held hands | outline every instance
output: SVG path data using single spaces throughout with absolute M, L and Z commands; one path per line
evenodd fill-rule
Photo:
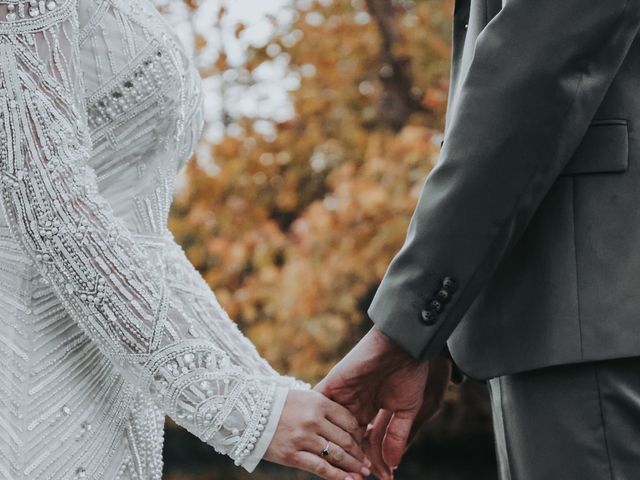
M 435 416 L 439 410 L 451 375 L 451 362 L 443 356 L 429 363 L 415 359 L 374 327 L 313 391 L 290 391 L 275 434 L 265 456 L 268 461 L 304 470 L 329 480 L 360 480 L 373 473 L 382 480 L 390 480 L 404 453 L 421 426 Z
M 451 366 L 449 360 L 441 359 L 434 361 L 432 379 L 428 382 L 430 367 L 428 362 L 416 360 L 374 327 L 329 374 L 315 389 L 351 411 L 361 426 L 369 425 L 365 447 L 373 463 L 374 474 L 383 480 L 393 479 L 393 472 L 399 464 L 406 449 L 417 430 L 413 425 L 433 417 L 439 408 L 448 382 Z
M 427 424 L 431 420 L 440 412 L 444 396 L 451 377 L 452 365 L 450 359 L 443 357 L 439 357 L 430 363 L 428 376 L 422 404 L 414 422 L 407 444 L 410 445 L 416 437 L 422 426 Z M 387 428 L 393 416 L 393 412 L 386 410 L 380 410 L 372 423 L 368 426 L 363 445 L 363 449 L 372 463 L 371 471 L 379 478 L 385 480 L 393 477 L 393 470 L 384 460 L 382 448 Z
M 363 431 L 351 413 L 346 409 L 317 392 L 291 390 L 288 395 L 277 429 L 265 455 L 266 460 L 283 465 L 304 470 L 328 480 L 362 480 L 363 476 L 370 475 L 371 462 L 367 460 L 360 445 Z

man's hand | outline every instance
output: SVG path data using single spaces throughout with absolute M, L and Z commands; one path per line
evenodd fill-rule
M 452 363 L 449 357 L 439 356 L 430 363 L 429 376 L 426 386 L 424 395 L 423 404 L 417 416 L 409 438 L 409 445 L 413 442 L 422 427 L 427 424 L 437 416 L 441 412 L 444 398 L 452 376 Z
M 452 365 L 451 360 L 443 355 L 430 362 L 429 372 L 422 405 L 415 419 L 408 442 L 408 447 L 414 441 L 421 428 L 427 424 L 439 414 L 443 404 L 443 400 L 451 377 Z M 363 447 L 367 456 L 372 462 L 371 469 L 375 476 L 382 479 L 387 479 L 390 475 L 390 467 L 385 462 L 383 455 L 383 442 L 386 431 L 392 416 L 392 412 L 385 410 L 380 410 L 375 419 L 369 426 L 363 442 Z
M 315 389 L 350 410 L 361 425 L 365 426 L 372 422 L 381 409 L 393 412 L 387 424 L 382 443 L 382 454 L 385 463 L 393 469 L 399 464 L 404 453 L 411 433 L 414 421 L 422 406 L 429 369 L 429 363 L 415 359 L 374 327 L 354 348 L 345 358 L 334 367 L 325 379 Z M 386 478 L 391 478 L 391 471 Z

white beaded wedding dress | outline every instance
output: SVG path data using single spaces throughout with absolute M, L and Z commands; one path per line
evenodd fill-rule
M 272 436 L 289 389 L 305 387 L 294 380 L 277 374 L 260 356 L 218 304 L 212 292 L 176 244 L 166 226 L 176 172 L 190 156 L 201 130 L 201 94 L 198 74 L 173 33 L 148 0 L 0 0 L 0 364 L 0 480 L 161 479 L 164 414 L 251 471 L 264 454 Z

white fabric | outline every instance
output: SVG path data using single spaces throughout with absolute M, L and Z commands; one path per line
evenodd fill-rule
M 288 390 L 302 385 L 275 372 L 233 324 L 166 228 L 176 171 L 190 156 L 202 128 L 200 80 L 173 33 L 147 0 L 0 0 L 0 275 L 0 479 L 161 479 L 164 414 L 251 471 L 269 445 Z

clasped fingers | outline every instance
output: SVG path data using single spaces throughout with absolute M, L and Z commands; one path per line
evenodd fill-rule
M 363 476 L 369 476 L 371 463 L 358 442 L 362 436 L 358 431 L 357 422 L 347 410 L 316 392 L 291 392 L 289 395 L 278 429 L 287 435 L 281 435 L 277 432 L 267 458 L 272 461 L 304 470 L 328 480 L 362 480 Z

